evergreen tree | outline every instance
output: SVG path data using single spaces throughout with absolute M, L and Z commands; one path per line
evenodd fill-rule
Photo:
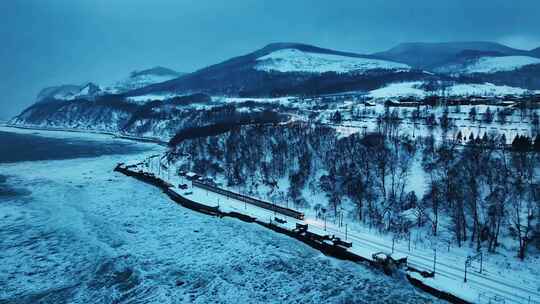
M 342 116 L 340 112 L 338 111 L 336 111 L 332 116 L 331 118 L 332 122 L 336 123 L 338 124 L 342 122 Z
M 537 135 L 534 141 L 533 148 L 534 151 L 538 153 L 539 151 L 540 153 L 540 136 L 538 135 Z

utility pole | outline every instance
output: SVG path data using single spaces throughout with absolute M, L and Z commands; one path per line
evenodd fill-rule
M 472 260 L 472 257 L 471 256 L 467 256 L 464 266 L 464 282 L 467 282 L 467 269 L 470 265 Z
M 434 249 L 434 258 L 433 271 L 434 275 L 436 272 L 436 264 L 437 252 L 435 247 Z
M 410 249 L 411 241 L 411 232 L 409 229 L 408 234 L 408 250 L 410 253 L 411 247 Z
M 483 252 L 480 252 L 480 274 L 482 274 L 483 268 Z
M 464 275 L 464 281 L 466 284 L 467 280 L 467 261 L 465 262 Z

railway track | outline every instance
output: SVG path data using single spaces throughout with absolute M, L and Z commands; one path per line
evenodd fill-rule
M 510 284 L 508 282 L 494 279 L 486 276 L 481 275 L 475 272 L 469 272 L 467 282 L 482 287 L 482 290 L 494 293 L 516 303 L 540 303 L 540 293 L 530 289 Z M 394 252 L 400 253 L 409 256 L 408 264 L 420 270 L 426 270 L 431 271 L 433 258 L 431 257 L 394 248 Z M 437 262 L 437 266 L 444 266 L 436 268 L 436 274 L 454 280 L 463 281 L 463 269 L 441 262 Z M 391 246 L 361 237 L 353 233 L 348 233 L 348 238 L 359 244 L 372 248 L 378 251 L 391 251 Z M 486 281 L 520 291 L 531 296 L 530 302 L 528 296 L 522 296 L 494 286 L 481 281 Z M 337 234 L 343 234 L 343 232 L 337 229 L 327 225 L 326 230 Z M 310 222 L 311 225 L 324 229 L 324 226 L 318 223 Z M 411 257 L 413 258 L 411 262 Z
M 524 287 L 513 285 L 508 282 L 503 280 L 499 280 L 474 272 L 468 272 L 467 284 L 478 287 L 477 289 L 488 294 L 498 296 L 504 298 L 509 303 L 515 303 L 540 304 L 540 293 L 532 289 Z M 395 247 L 394 252 L 407 256 L 409 265 L 420 270 L 425 270 L 432 271 L 433 257 L 417 252 L 411 252 Z M 388 252 L 392 250 L 391 245 L 364 237 L 349 231 L 346 238 L 361 246 L 371 248 L 375 251 L 384 251 Z M 458 282 L 463 282 L 463 268 L 459 267 L 443 262 L 437 261 L 436 275 Z M 286 214 L 280 214 L 289 221 L 299 223 L 304 223 L 322 229 L 337 236 L 344 238 L 344 232 L 336 228 L 331 224 L 325 226 L 317 221 L 309 220 L 302 220 Z M 251 206 L 271 214 L 275 211 L 259 206 L 253 205 Z M 523 293 L 524 295 L 509 292 L 505 287 Z M 241 205 L 245 202 L 235 198 Z M 218 194 L 223 195 L 222 193 L 217 192 L 207 189 Z

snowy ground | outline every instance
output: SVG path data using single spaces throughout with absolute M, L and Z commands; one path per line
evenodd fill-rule
M 116 162 L 142 158 L 161 151 L 162 147 L 138 143 L 149 150 L 137 155 L 113 155 L 67 160 L 27 162 L 0 165 L 0 175 L 8 176 L 3 186 L 19 190 L 0 198 L 0 303 L 87 303 L 91 302 L 146 303 L 259 303 L 263 302 L 286 303 L 436 303 L 433 298 L 412 288 L 401 278 L 390 278 L 367 267 L 329 258 L 299 242 L 257 226 L 230 219 L 221 219 L 195 213 L 173 203 L 156 188 L 111 171 Z M 41 135 L 74 138 L 86 137 L 80 134 L 39 131 Z M 87 135 L 93 140 L 102 135 Z
M 540 64 L 540 59 L 534 57 L 526 56 L 504 56 L 500 57 L 480 57 L 477 61 L 462 68 L 461 69 L 453 70 L 454 73 L 494 73 L 504 71 L 511 71 L 516 70 L 528 65 Z
M 389 108 L 390 112 L 396 111 L 401 119 L 398 130 L 400 135 L 407 135 L 413 137 L 425 137 L 431 135 L 437 140 L 443 139 L 443 134 L 448 138 L 455 139 L 460 131 L 465 143 L 471 135 L 475 137 L 482 137 L 486 134 L 500 136 L 505 135 L 508 145 L 512 142 L 516 135 L 525 135 L 533 138 L 540 132 L 532 123 L 533 113 L 539 114 L 537 109 L 522 113 L 519 109 L 511 109 L 503 106 L 491 105 L 463 105 L 461 106 L 448 106 L 448 117 L 451 123 L 445 134 L 440 125 L 440 118 L 445 110 L 443 106 L 434 108 L 423 106 L 419 107 L 420 115 L 424 117 L 434 114 L 437 125 L 433 126 L 425 123 L 423 119 L 419 119 L 415 122 L 411 119 L 412 113 L 416 108 L 412 107 L 395 107 Z M 380 103 L 368 107 L 360 105 L 356 105 L 352 102 L 345 102 L 325 110 L 317 111 L 319 122 L 333 126 L 344 136 L 354 133 L 373 132 L 378 129 L 377 117 L 385 113 L 385 106 Z M 336 111 L 340 111 L 344 120 L 337 124 L 330 119 Z M 511 114 L 507 115 L 504 122 L 501 122 L 496 112 L 511 110 Z M 485 114 L 488 110 L 492 113 L 493 121 L 489 122 L 484 121 Z M 474 107 L 477 116 L 472 120 L 469 114 Z M 353 111 L 359 115 L 359 118 L 352 115 Z
M 501 85 L 496 85 L 489 83 L 485 83 L 481 84 L 455 84 L 448 87 L 445 92 L 448 96 L 472 96 L 503 97 L 506 95 L 521 95 L 527 93 L 526 89 Z M 369 96 L 373 98 L 392 99 L 402 97 L 407 97 L 424 98 L 440 92 L 428 92 L 421 87 L 426 83 L 420 81 L 393 83 L 378 89 L 369 92 Z

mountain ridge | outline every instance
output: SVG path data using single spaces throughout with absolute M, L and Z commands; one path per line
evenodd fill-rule
M 222 94 L 237 94 L 242 91 L 248 90 L 263 91 L 269 91 L 260 84 L 264 81 L 278 83 L 281 89 L 286 89 L 287 85 L 283 81 L 276 79 L 276 73 L 270 73 L 255 70 L 257 59 L 281 50 L 294 49 L 302 52 L 325 55 L 340 56 L 344 58 L 366 59 L 381 60 L 370 55 L 366 55 L 350 52 L 343 52 L 302 43 L 286 42 L 279 42 L 269 44 L 250 53 L 234 57 L 216 64 L 213 64 L 189 74 L 171 80 L 128 92 L 127 95 L 132 96 L 160 92 L 176 92 L 189 93 L 200 92 L 209 93 L 218 92 Z M 283 79 L 287 78 L 291 81 L 295 81 L 299 86 L 301 82 L 317 77 L 319 75 L 309 75 L 296 72 L 297 73 L 281 73 Z M 246 79 L 241 79 L 242 74 Z M 291 75 L 295 74 L 295 78 Z
M 540 78 L 537 72 L 540 67 L 521 64 L 514 67 L 506 62 L 514 56 L 524 62 L 528 62 L 516 56 L 533 56 L 535 52 L 540 53 L 540 48 L 527 51 L 509 47 L 500 43 L 480 41 L 460 41 L 435 43 L 415 42 L 401 43 L 383 52 L 364 54 L 329 49 L 304 43 L 290 42 L 278 42 L 270 43 L 252 52 L 231 58 L 208 66 L 191 73 L 182 73 L 160 66 L 131 72 L 127 78 L 99 91 L 98 94 L 120 94 L 127 97 L 146 96 L 151 98 L 199 93 L 234 96 L 253 97 L 335 93 L 340 91 L 363 90 L 372 90 L 392 82 L 423 80 L 430 74 L 432 79 L 442 79 L 448 77 L 459 77 L 462 72 L 469 81 L 488 81 L 496 84 L 516 86 L 537 89 L 540 82 Z M 67 99 L 84 95 L 77 92 L 83 88 L 74 84 L 43 89 L 39 94 L 38 101 L 51 92 L 50 97 L 59 96 L 55 92 L 66 91 Z M 467 66 L 478 62 L 495 65 L 480 70 L 484 73 L 469 73 Z M 496 67 L 497 62 L 503 62 L 511 68 L 501 69 Z M 512 80 L 512 75 L 516 75 L 516 80 Z
M 456 42 L 438 42 L 434 43 L 424 42 L 414 42 L 402 43 L 387 50 L 382 52 L 373 53 L 372 55 L 380 58 L 405 63 L 418 68 L 431 69 L 441 65 L 446 64 L 454 60 L 459 59 L 459 55 L 468 52 L 478 52 L 495 53 L 503 56 L 516 55 L 522 55 L 529 56 L 534 55 L 528 51 L 509 47 L 500 43 L 481 41 L 458 41 Z
M 150 68 L 139 71 L 135 70 L 130 73 L 130 77 L 136 77 L 142 75 L 146 75 L 150 74 L 155 75 L 163 75 L 180 76 L 187 73 L 185 73 L 176 71 L 172 69 L 161 66 L 157 66 Z

